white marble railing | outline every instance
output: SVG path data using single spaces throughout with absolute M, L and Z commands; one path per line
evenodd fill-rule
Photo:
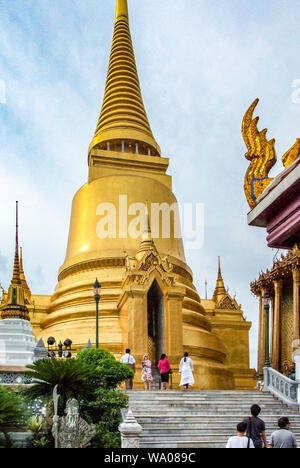
M 300 382 L 292 380 L 279 372 L 270 367 L 266 367 L 264 370 L 264 391 L 269 391 L 276 397 L 289 406 L 295 408 L 300 409 Z

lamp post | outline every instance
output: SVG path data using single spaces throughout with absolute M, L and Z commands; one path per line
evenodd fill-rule
M 270 351 L 269 340 L 270 336 L 269 327 L 270 304 L 270 299 L 271 301 L 270 295 L 268 290 L 266 290 L 266 291 L 262 299 L 263 299 L 264 308 L 266 315 L 266 325 L 265 330 L 266 328 L 265 345 L 265 367 L 270 367 Z
M 98 280 L 97 278 L 94 284 L 93 283 L 93 288 L 94 296 L 96 304 L 96 348 L 99 348 L 99 306 L 101 289 L 101 285 Z

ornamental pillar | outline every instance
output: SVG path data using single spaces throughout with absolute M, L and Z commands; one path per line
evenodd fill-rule
M 147 301 L 146 290 L 142 287 L 133 285 L 125 287 L 125 296 L 127 300 L 128 333 L 128 345 L 137 361 L 137 366 L 139 369 L 139 364 L 142 360 L 143 355 L 147 352 L 148 332 L 147 309 Z
M 265 290 L 261 288 L 259 299 L 259 326 L 258 349 L 258 368 L 257 370 L 259 375 L 261 376 L 263 375 L 263 371 L 265 364 L 265 348 L 266 344 L 265 340 L 266 324 L 266 320 L 263 301 L 262 297 L 264 296 Z
M 167 290 L 165 297 L 165 310 L 166 308 L 165 317 L 165 352 L 170 359 L 173 365 L 178 365 L 183 353 L 183 323 L 182 306 L 185 293 L 185 289 L 180 287 L 172 287 Z
M 281 280 L 275 280 L 274 283 L 275 296 L 274 301 L 274 307 L 273 312 L 274 316 L 273 327 L 273 333 L 272 360 L 272 366 L 274 369 L 279 371 L 280 349 L 280 330 L 281 308 L 282 297 L 283 281 Z
M 119 426 L 119 431 L 121 434 L 121 449 L 139 449 L 140 445 L 140 439 L 142 431 L 142 427 L 138 423 L 135 418 L 130 408 L 125 419 Z
M 275 296 L 273 295 L 271 295 L 271 299 L 270 318 L 270 355 L 271 367 L 273 367 L 273 360 L 274 342 L 274 335 L 275 315 Z
M 294 332 L 293 337 L 294 341 L 300 339 L 300 304 L 299 306 L 300 300 L 300 271 L 298 267 L 297 269 L 293 270 L 293 305 L 294 327 Z M 295 346 L 298 347 L 298 345 Z

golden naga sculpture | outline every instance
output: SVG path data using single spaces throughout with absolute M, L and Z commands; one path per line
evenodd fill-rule
M 297 160 L 300 155 L 300 139 L 298 138 L 297 137 L 295 144 L 283 155 L 282 160 L 283 164 L 285 168 L 289 167 L 295 161 Z
M 244 156 L 251 162 L 246 174 L 244 188 L 246 197 L 251 210 L 255 207 L 257 199 L 268 185 L 272 182 L 273 178 L 268 178 L 268 174 L 277 161 L 274 145 L 275 143 L 275 139 L 267 141 L 267 128 L 259 132 L 257 125 L 260 117 L 253 118 L 253 113 L 259 101 L 258 97 L 248 109 L 244 117 L 242 124 L 242 132 L 245 143 L 249 151 Z
M 259 117 L 253 118 L 254 111 L 259 101 L 258 97 L 251 105 L 244 116 L 242 124 L 242 134 L 248 151 L 244 156 L 251 162 L 245 176 L 244 190 L 250 208 L 253 209 L 256 205 L 256 201 L 269 184 L 274 180 L 268 177 L 270 171 L 275 164 L 277 160 L 275 148 L 275 139 L 267 140 L 267 129 L 259 131 L 257 127 Z M 300 140 L 298 137 L 295 144 L 282 156 L 282 161 L 285 168 L 289 167 L 300 155 Z

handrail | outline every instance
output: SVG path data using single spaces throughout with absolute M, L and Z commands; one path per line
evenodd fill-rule
M 274 369 L 270 367 L 264 367 L 264 391 L 268 391 L 288 406 L 293 408 L 300 409 L 300 382 L 292 380 Z

